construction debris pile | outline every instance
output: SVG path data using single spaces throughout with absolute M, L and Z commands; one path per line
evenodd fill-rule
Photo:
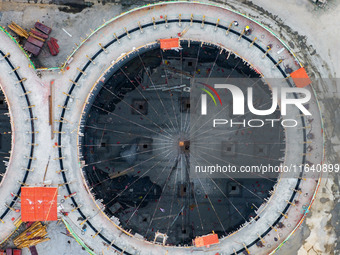
M 50 240 L 47 236 L 46 226 L 42 225 L 41 222 L 34 222 L 32 225 L 17 237 L 13 240 L 13 242 L 16 246 L 16 247 L 21 249 L 24 248 L 28 248 L 32 246 L 34 246 L 40 243 Z
M 40 54 L 41 50 L 44 45 L 45 41 L 47 41 L 47 44 L 50 52 L 53 56 L 57 55 L 59 52 L 59 46 L 57 43 L 57 39 L 56 39 L 52 37 L 48 42 L 49 34 L 51 33 L 52 29 L 49 27 L 39 22 L 36 22 L 34 28 L 31 28 L 30 32 L 28 32 L 22 28 L 14 22 L 12 22 L 8 27 L 14 32 L 21 37 L 27 39 L 26 43 L 24 45 L 24 49 L 35 56 L 37 56 Z

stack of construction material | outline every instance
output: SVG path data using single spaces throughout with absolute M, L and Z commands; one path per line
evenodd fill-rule
M 47 35 L 49 35 L 51 33 L 52 29 L 43 24 L 39 22 L 36 22 L 35 24 L 35 28 Z
M 20 249 L 17 249 L 7 248 L 6 251 L 2 250 L 0 250 L 0 255 L 20 255 L 22 254 Z
M 47 236 L 46 226 L 43 226 L 40 222 L 36 222 L 17 237 L 13 240 L 13 242 L 17 247 L 21 249 L 27 247 L 34 246 L 40 243 L 50 240 Z
M 22 28 L 14 22 L 12 22 L 8 27 L 14 32 L 20 36 L 25 38 L 27 39 L 29 35 L 27 31 Z
M 35 28 L 32 28 L 30 32 L 29 33 L 18 25 L 16 23 L 12 22 L 8 27 L 21 37 L 23 37 L 27 39 L 26 44 L 25 42 L 24 49 L 27 51 L 31 53 L 35 56 L 38 56 L 40 53 L 45 41 L 47 40 L 52 30 L 51 28 L 39 22 L 35 22 Z M 57 55 L 59 52 L 59 44 L 58 46 L 57 41 L 55 38 L 51 38 L 51 40 L 47 42 L 50 52 L 53 56 Z
M 51 37 L 50 41 L 47 42 L 51 55 L 55 56 L 56 55 L 59 53 L 59 45 L 57 43 L 57 39 L 56 39 L 52 37 Z
M 31 31 L 27 40 L 27 41 L 24 46 L 24 49 L 36 56 L 40 54 L 41 49 L 43 46 L 46 39 L 48 39 L 48 35 L 52 30 L 52 29 L 44 25 L 39 22 L 35 22 L 35 29 L 31 29 Z
M 48 39 L 48 35 L 44 34 L 45 33 L 40 32 L 34 28 L 31 28 L 31 32 L 28 34 L 34 37 L 38 36 L 36 37 L 39 37 L 36 39 L 43 40 Z

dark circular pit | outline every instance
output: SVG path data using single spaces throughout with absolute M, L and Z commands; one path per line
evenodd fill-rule
M 85 161 L 84 174 L 97 199 L 102 200 L 105 207 L 105 213 L 110 217 L 114 216 L 119 219 L 123 228 L 142 235 L 148 240 L 154 241 L 156 231 L 168 235 L 167 243 L 174 245 L 191 244 L 193 238 L 214 232 L 221 237 L 236 230 L 246 221 L 256 216 L 256 212 L 277 181 L 277 176 L 269 178 L 259 175 L 253 175 L 248 178 L 233 178 L 227 175 L 223 178 L 197 177 L 192 175 L 191 168 L 196 161 L 210 163 L 211 158 L 217 155 L 221 157 L 219 162 L 224 162 L 235 166 L 263 164 L 279 165 L 284 155 L 284 130 L 279 124 L 273 128 L 267 125 L 262 128 L 243 127 L 239 125 L 221 128 L 211 134 L 208 125 L 195 125 L 201 121 L 197 117 L 200 107 L 190 93 L 197 80 L 218 78 L 226 80 L 240 78 L 258 81 L 251 84 L 258 92 L 254 94 L 254 104 L 259 109 L 267 109 L 271 101 L 271 91 L 256 72 L 242 59 L 213 45 L 203 46 L 199 43 L 191 42 L 190 46 L 184 42 L 180 50 L 163 51 L 159 48 L 147 49 L 137 53 L 130 61 L 120 66 L 105 83 L 88 109 L 82 145 L 82 155 Z M 269 116 L 252 116 L 246 108 L 245 119 L 278 119 L 280 115 L 279 109 Z M 225 107 L 218 110 L 228 118 L 232 120 L 230 102 L 226 101 Z M 223 99 L 231 101 L 231 97 L 227 95 Z M 234 121 L 240 121 L 239 117 L 235 117 Z

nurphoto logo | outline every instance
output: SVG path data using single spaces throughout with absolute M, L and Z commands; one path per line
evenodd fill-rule
M 311 97 L 310 91 L 304 88 L 281 88 L 280 94 L 281 106 L 281 114 L 286 116 L 287 112 L 287 105 L 291 104 L 296 106 L 304 115 L 312 115 L 303 105 L 309 101 Z M 244 94 L 240 88 L 234 85 L 228 84 L 215 84 L 214 88 L 207 84 L 202 84 L 211 90 L 217 97 L 222 107 L 222 101 L 220 96 L 215 89 L 228 89 L 231 93 L 233 100 L 233 115 L 244 115 L 245 113 L 244 106 L 245 98 Z M 250 112 L 256 115 L 264 116 L 272 114 L 276 109 L 278 105 L 278 99 L 279 97 L 278 88 L 272 88 L 272 104 L 270 108 L 265 110 L 260 110 L 255 108 L 253 104 L 253 88 L 248 86 L 247 91 L 247 104 Z M 217 105 L 216 101 L 214 97 L 211 92 L 204 88 L 201 89 L 208 94 L 201 95 L 201 115 L 207 115 L 207 95 L 211 97 L 215 104 Z M 289 98 L 286 96 L 290 93 L 298 93 L 306 95 L 302 98 Z

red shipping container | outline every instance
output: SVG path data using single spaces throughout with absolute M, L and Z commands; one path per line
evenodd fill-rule
M 44 42 L 41 41 L 31 36 L 29 36 L 27 40 L 29 42 L 41 48 L 42 47 L 43 47 Z
M 13 251 L 13 255 L 21 255 L 22 253 L 20 249 L 14 249 Z
M 35 24 L 35 28 L 36 28 L 42 32 L 46 34 L 50 34 L 52 30 L 52 29 L 43 24 L 39 22 L 36 22 Z
M 42 49 L 38 47 L 33 44 L 29 43 L 31 42 L 26 42 L 24 46 L 24 49 L 29 52 L 36 56 L 39 55 L 39 54 L 41 50 Z

